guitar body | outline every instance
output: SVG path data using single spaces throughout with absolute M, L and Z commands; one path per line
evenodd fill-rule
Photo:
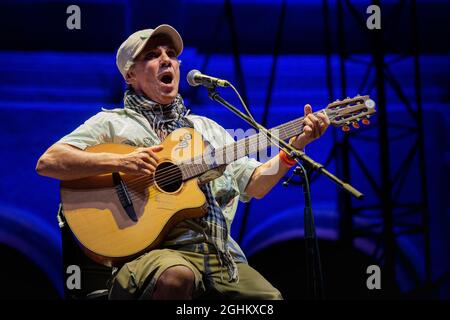
M 117 266 L 134 258 L 149 250 L 158 246 L 173 226 L 185 219 L 203 216 L 207 211 L 206 199 L 199 187 L 197 177 L 180 183 L 176 190 L 163 190 L 164 184 L 149 183 L 151 177 L 137 176 L 132 176 L 120 173 L 120 177 L 125 184 L 138 220 L 134 222 L 124 208 L 123 204 L 119 198 L 113 174 L 106 174 L 75 180 L 61 182 L 61 199 L 65 218 L 70 228 L 87 255 L 95 261 L 108 266 Z M 192 128 L 180 128 L 169 135 L 162 144 L 164 148 L 158 155 L 160 159 L 158 166 L 162 163 L 167 163 L 184 160 L 203 154 L 205 145 L 201 135 Z M 99 153 L 103 152 L 123 154 L 132 152 L 136 147 L 119 144 L 101 144 L 86 149 L 87 152 Z

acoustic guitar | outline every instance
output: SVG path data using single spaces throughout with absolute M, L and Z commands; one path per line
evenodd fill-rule
M 158 246 L 172 227 L 184 219 L 200 217 L 207 213 L 206 198 L 199 186 L 221 175 L 225 166 L 240 158 L 267 148 L 272 144 L 262 133 L 256 134 L 220 148 L 213 149 L 205 143 L 200 133 L 191 128 L 180 128 L 168 135 L 162 144 L 164 148 L 158 155 L 160 159 L 153 175 L 129 175 L 117 172 L 68 181 L 61 181 L 60 190 L 64 216 L 72 232 L 87 255 L 96 262 L 109 266 L 118 266 Z M 342 128 L 348 132 L 350 124 L 357 128 L 359 120 L 368 125 L 370 115 L 376 112 L 374 103 L 367 95 L 335 101 L 319 112 L 326 111 L 332 125 Z M 269 131 L 284 140 L 300 134 L 303 130 L 303 116 L 274 128 Z M 103 152 L 125 154 L 134 151 L 136 147 L 123 144 L 101 144 L 86 148 L 86 152 Z

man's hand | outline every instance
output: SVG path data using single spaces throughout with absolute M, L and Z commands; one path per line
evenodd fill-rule
M 280 154 L 255 169 L 245 190 L 246 193 L 258 199 L 260 199 L 266 195 L 279 181 L 287 172 L 291 166 L 280 160 Z M 320 113 L 316 115 L 312 114 L 312 108 L 308 103 L 304 108 L 305 117 L 304 118 L 304 126 L 303 133 L 291 139 L 290 144 L 294 147 L 301 150 L 310 142 L 320 137 L 326 130 L 330 123 L 328 116 L 324 113 Z
M 330 123 L 328 116 L 324 113 L 320 112 L 315 115 L 312 112 L 312 107 L 307 103 L 304 107 L 304 126 L 303 133 L 295 137 L 290 140 L 290 144 L 294 147 L 298 149 L 303 150 L 306 145 L 320 137 L 325 132 L 328 127 Z
M 122 155 L 119 161 L 119 169 L 121 172 L 133 175 L 144 175 L 142 174 L 152 175 L 156 168 L 159 157 L 155 154 L 163 149 L 163 145 L 158 145 L 156 146 L 148 147 L 144 148 L 142 147 L 137 149 L 131 153 Z

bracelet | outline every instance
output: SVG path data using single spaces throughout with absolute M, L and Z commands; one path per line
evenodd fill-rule
M 293 159 L 288 156 L 284 150 L 281 150 L 279 154 L 279 156 L 282 162 L 291 167 L 295 165 L 297 162 Z

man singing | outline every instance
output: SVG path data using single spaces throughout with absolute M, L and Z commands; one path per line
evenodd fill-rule
M 50 147 L 39 159 L 36 169 L 39 174 L 61 180 L 70 180 L 114 172 L 120 172 L 132 175 L 153 175 L 158 163 L 158 153 L 163 149 L 162 142 L 172 131 L 184 127 L 195 128 L 215 149 L 234 141 L 227 131 L 211 119 L 196 115 L 188 115 L 182 98 L 178 91 L 180 76 L 180 62 L 178 58 L 183 49 L 183 42 L 178 32 L 170 25 L 161 25 L 155 28 L 138 31 L 129 36 L 118 49 L 116 59 L 117 67 L 128 85 L 124 95 L 124 108 L 101 111 Z M 207 214 L 200 218 L 186 219 L 173 227 L 158 247 L 123 265 L 114 273 L 109 292 L 109 299 L 190 299 L 208 295 L 230 299 L 282 299 L 281 293 L 254 269 L 248 265 L 246 258 L 239 246 L 230 236 L 230 227 L 237 208 L 237 200 L 248 201 L 254 197 L 258 199 L 264 197 L 295 163 L 284 151 L 263 164 L 245 156 L 228 165 L 221 176 L 200 186 L 207 200 Z M 314 115 L 310 105 L 305 105 L 304 132 L 290 141 L 295 148 L 301 149 L 324 133 L 330 123 L 328 117 L 321 113 Z M 136 151 L 126 154 L 84 152 L 87 147 L 103 143 L 122 143 L 138 147 Z

